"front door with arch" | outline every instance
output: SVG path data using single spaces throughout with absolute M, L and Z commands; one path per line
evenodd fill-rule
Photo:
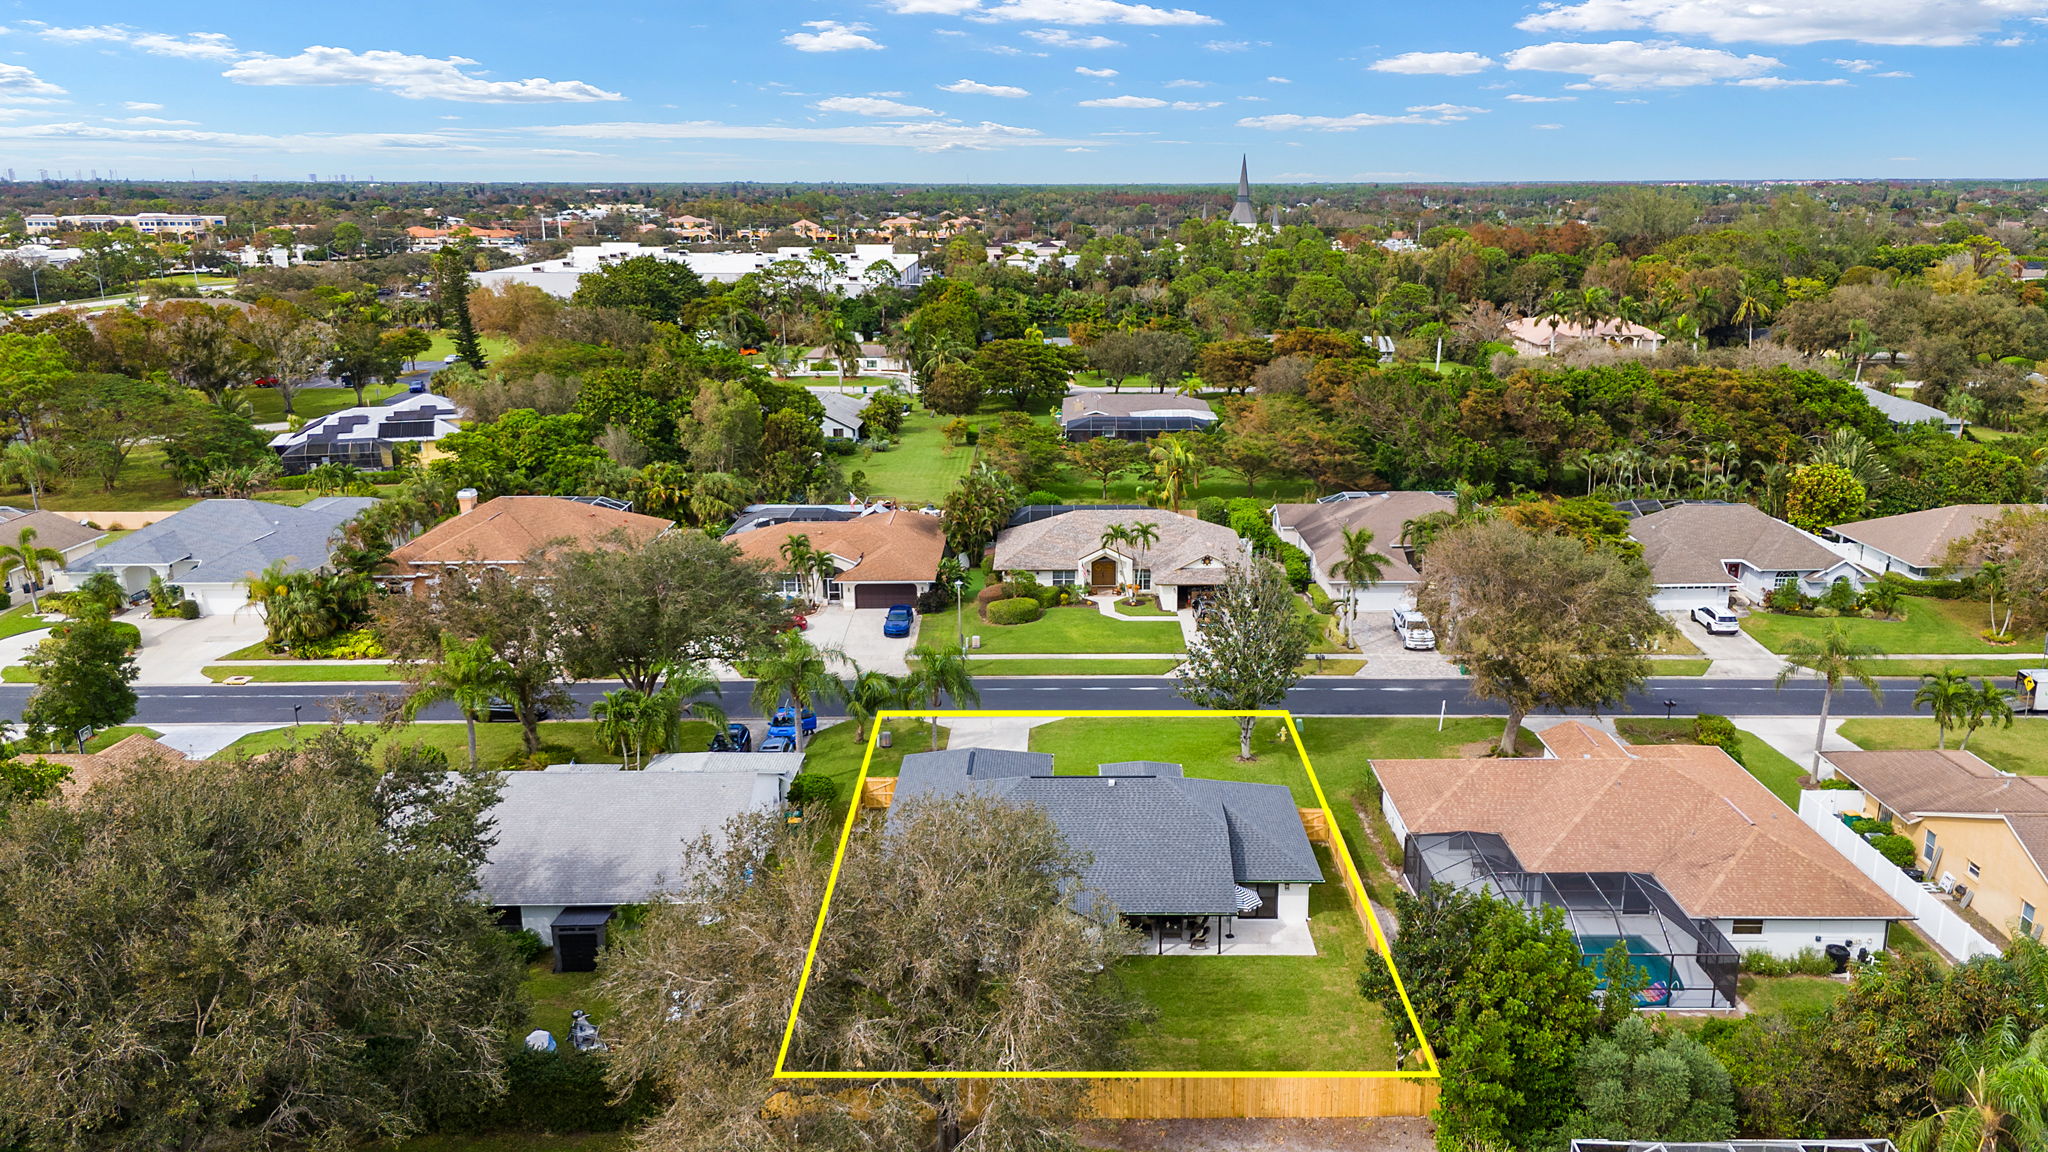
M 1093 561 L 1090 566 L 1090 584 L 1092 588 L 1101 589 L 1114 587 L 1118 581 L 1117 562 L 1113 557 L 1105 556 Z

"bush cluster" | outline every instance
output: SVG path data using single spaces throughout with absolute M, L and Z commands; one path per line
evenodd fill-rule
M 530 964 L 548 951 L 549 945 L 537 932 L 523 928 L 507 933 L 512 947 L 521 964 Z
M 1724 716 L 1716 714 L 1699 714 L 1694 721 L 1694 739 L 1696 743 L 1718 747 L 1739 763 L 1745 763 L 1742 737 L 1731 720 Z
M 1017 596 L 1012 598 L 993 601 L 987 605 L 984 614 L 989 623 L 1006 626 L 1032 622 L 1042 617 L 1044 610 L 1038 599 L 1025 596 Z
M 1783 958 L 1762 950 L 1751 950 L 1743 953 L 1741 959 L 1741 971 L 1760 976 L 1777 976 L 1800 975 L 1815 976 L 1832 974 L 1834 970 L 1833 962 L 1821 949 L 1805 948 L 1792 958 Z
M 1319 585 L 1311 582 L 1307 590 L 1310 602 L 1315 611 L 1321 614 L 1328 615 L 1335 613 L 1337 605 Z
M 444 1131 L 615 1132 L 652 1114 L 656 1095 L 646 1085 L 634 1091 L 625 1101 L 615 1104 L 605 1079 L 606 1056 L 564 1048 L 553 1052 L 536 1052 L 522 1045 L 506 1054 L 507 1093 L 471 1111 L 443 1117 L 436 1127 Z
M 387 485 L 403 483 L 407 476 L 406 472 L 395 470 L 361 471 L 356 478 L 367 484 L 378 485 Z M 307 474 L 280 477 L 273 481 L 270 486 L 280 490 L 303 490 L 313 486 L 317 477 Z
M 1914 844 L 1909 838 L 1895 834 L 1883 834 L 1870 840 L 1871 845 L 1890 862 L 1897 867 L 1904 869 L 1914 867 L 1917 861 L 1917 851 Z

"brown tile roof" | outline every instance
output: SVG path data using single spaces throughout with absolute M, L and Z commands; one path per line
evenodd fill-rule
M 1343 530 L 1364 528 L 1373 531 L 1375 549 L 1389 558 L 1382 566 L 1385 583 L 1412 583 L 1420 580 L 1420 574 L 1408 561 L 1406 551 L 1399 546 L 1404 523 L 1435 512 L 1456 510 L 1454 501 L 1427 491 L 1399 491 L 1320 503 L 1275 505 L 1276 524 L 1299 532 L 1319 568 L 1326 574 L 1343 560 Z
M 1651 873 L 1694 917 L 1832 917 L 1905 918 L 1906 912 L 1719 748 L 1681 745 L 1627 746 L 1575 723 L 1554 727 L 1541 734 L 1558 756 L 1538 759 L 1375 760 L 1372 768 L 1412 834 L 1469 831 L 1500 834 L 1526 869 L 1542 872 L 1623 871 Z
M 105 530 L 88 527 L 78 521 L 51 511 L 36 511 L 24 512 L 13 510 L 19 513 L 0 519 L 0 539 L 11 545 L 18 541 L 21 528 L 33 528 L 36 532 L 35 546 L 66 552 L 72 548 L 106 536 Z
M 1916 817 L 1923 813 L 2048 814 L 2048 779 L 2006 775 L 1967 750 L 1830 751 L 1823 756 L 1844 776 L 1891 811 Z
M 395 565 L 481 563 L 502 564 L 523 562 L 531 552 L 564 540 L 577 547 L 593 547 L 614 531 L 624 530 L 636 543 L 652 539 L 674 526 L 671 521 L 550 496 L 501 496 L 446 521 L 393 551 L 392 560 Z
M 806 535 L 814 548 L 854 562 L 836 578 L 842 583 L 932 581 L 945 550 L 944 529 L 938 517 L 915 511 L 900 509 L 834 522 L 794 522 L 749 530 L 726 538 L 747 557 L 767 561 L 774 572 L 785 567 L 780 548 L 791 535 Z
M 29 758 L 71 768 L 71 774 L 62 787 L 66 797 L 80 794 L 101 781 L 142 763 L 154 761 L 188 762 L 188 758 L 180 751 L 163 744 L 151 737 L 139 733 L 127 737 L 98 752 L 85 754 L 38 754 Z
M 2043 506 L 2022 504 L 1963 504 L 1873 519 L 1835 526 L 1832 530 L 1836 535 L 1876 549 L 1915 567 L 1931 567 L 1944 563 L 1950 543 L 1972 534 L 1986 522 L 1997 518 L 2007 511 L 2037 511 Z
M 1644 559 L 1658 585 L 1734 584 L 1722 562 L 1742 559 L 1761 571 L 1821 571 L 1843 562 L 1843 558 L 1811 536 L 1747 504 L 1685 504 L 1634 520 L 1629 533 L 1644 546 Z
M 2037 871 L 2048 878 L 2048 815 L 2008 815 L 2004 817 L 2016 839 L 2031 858 Z
M 1151 569 L 1154 583 L 1170 585 L 1221 585 L 1229 564 L 1243 555 L 1243 540 L 1228 528 L 1166 510 L 1099 510 L 1082 508 L 1004 530 L 995 541 L 993 565 L 998 571 L 1077 569 L 1081 558 L 1102 551 L 1101 536 L 1113 524 L 1152 523 L 1160 536 L 1149 550 L 1120 545 L 1118 552 L 1130 556 L 1138 567 Z

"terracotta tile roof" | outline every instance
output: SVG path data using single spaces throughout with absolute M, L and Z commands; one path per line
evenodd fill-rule
M 504 564 L 522 562 L 533 551 L 565 540 L 574 547 L 594 547 L 612 532 L 622 530 L 637 543 L 651 539 L 674 527 L 671 521 L 551 496 L 501 496 L 485 502 L 469 512 L 447 520 L 393 551 L 392 560 L 395 565 L 478 563 Z
M 1544 872 L 1622 871 L 1652 873 L 1694 917 L 1904 918 L 1907 913 L 1719 748 L 1681 745 L 1627 746 L 1576 723 L 1555 726 L 1542 734 L 1558 756 L 1538 759 L 1375 760 L 1372 767 L 1412 834 L 1471 831 L 1500 834 L 1525 869 Z
M 1115 524 L 1153 523 L 1160 535 L 1150 549 L 1119 545 L 1119 553 L 1130 556 L 1138 567 L 1151 569 L 1154 583 L 1178 586 L 1222 584 L 1229 564 L 1243 556 L 1243 541 L 1231 529 L 1165 510 L 1099 510 L 1082 508 L 1003 530 L 995 543 L 993 564 L 1000 571 L 1077 569 L 1081 558 L 1101 552 L 1103 531 Z
M 772 571 L 780 571 L 785 565 L 779 549 L 791 535 L 806 535 L 813 547 L 854 563 L 836 578 L 841 582 L 930 582 L 945 551 L 944 531 L 938 517 L 900 508 L 835 522 L 795 522 L 749 530 L 725 538 L 740 549 L 743 556 L 768 562 Z
M 1741 560 L 1762 571 L 1821 571 L 1845 561 L 1816 538 L 1747 504 L 1684 504 L 1642 517 L 1631 524 L 1630 535 L 1643 544 L 1645 561 L 1658 585 L 1735 584 L 1723 561 Z
M 78 795 L 100 782 L 139 764 L 154 761 L 188 762 L 188 758 L 180 751 L 163 744 L 151 737 L 138 733 L 125 738 L 98 752 L 85 754 L 39 754 L 29 758 L 71 768 L 71 774 L 62 787 L 66 797 Z
M 2048 779 L 2007 775 L 1968 751 L 1922 749 L 1881 751 L 1837 751 L 1823 754 L 1836 770 L 1890 810 L 1917 818 L 1922 813 L 2048 814 Z
M 1408 561 L 1406 552 L 1399 546 L 1404 523 L 1435 512 L 1456 510 L 1454 501 L 1427 491 L 1398 491 L 1311 504 L 1279 504 L 1273 508 L 1278 526 L 1297 530 L 1320 569 L 1326 574 L 1343 560 L 1343 530 L 1365 528 L 1374 532 L 1374 549 L 1389 558 L 1382 566 L 1384 583 L 1413 583 L 1420 580 L 1420 574 Z
M 1878 550 L 1915 567 L 1931 567 L 1943 563 L 1951 543 L 1974 533 L 1985 523 L 2011 511 L 2037 511 L 2042 505 L 2014 504 L 1963 504 L 1873 519 L 1834 526 L 1833 534 Z

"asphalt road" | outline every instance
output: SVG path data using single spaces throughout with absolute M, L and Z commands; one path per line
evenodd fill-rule
M 351 698 L 375 708 L 370 698 L 397 691 L 397 684 L 286 684 L 136 687 L 140 705 L 133 723 L 290 723 L 296 715 L 307 721 L 327 718 L 332 700 Z M 1419 715 L 1503 715 L 1505 710 L 1496 704 L 1470 698 L 1465 680 L 1332 679 L 1307 681 L 1290 694 L 1285 706 L 1299 715 L 1374 716 Z M 1124 677 L 988 677 L 977 679 L 983 709 L 1026 710 L 1195 710 L 1177 695 L 1172 679 Z M 1823 692 L 1818 684 L 1794 682 L 1777 691 L 1770 681 L 1705 680 L 1688 677 L 1655 680 L 1648 691 L 1632 699 L 1623 713 L 1663 715 L 1667 699 L 1675 716 L 1692 714 L 1818 716 Z M 1911 715 L 1916 679 L 1885 680 L 1882 703 L 1859 688 L 1837 693 L 1831 711 L 1835 716 Z M 751 682 L 728 681 L 721 697 L 736 717 L 745 718 Z M 29 686 L 0 686 L 0 713 L 17 717 Z M 611 685 L 587 683 L 573 686 L 572 695 L 586 706 Z M 425 719 L 458 719 L 451 707 L 425 710 Z

